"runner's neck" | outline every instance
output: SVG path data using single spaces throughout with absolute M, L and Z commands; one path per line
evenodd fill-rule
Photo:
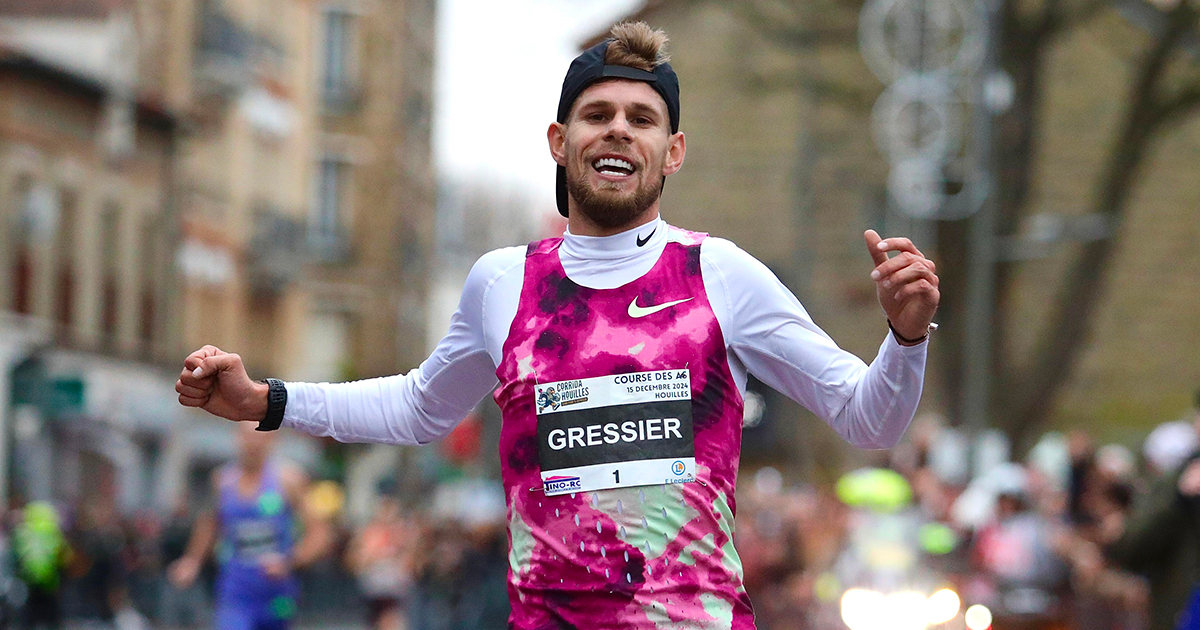
M 613 235 L 599 237 L 574 234 L 568 229 L 564 234 L 562 253 L 571 258 L 582 261 L 591 260 L 617 260 L 625 258 L 634 258 L 653 252 L 656 259 L 667 236 L 667 225 L 660 217 L 650 222 Z

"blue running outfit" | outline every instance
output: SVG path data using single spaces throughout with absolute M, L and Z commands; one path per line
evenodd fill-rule
M 233 465 L 225 467 L 219 474 L 219 498 L 218 515 L 221 534 L 218 549 L 219 569 L 216 585 L 215 627 L 219 630 L 285 630 L 295 612 L 299 586 L 297 579 L 291 575 L 282 579 L 269 577 L 261 566 L 264 558 L 276 553 L 290 558 L 294 544 L 293 533 L 293 513 L 280 479 L 277 465 L 266 464 L 262 472 L 259 488 L 250 497 L 242 497 L 238 491 L 239 469 Z

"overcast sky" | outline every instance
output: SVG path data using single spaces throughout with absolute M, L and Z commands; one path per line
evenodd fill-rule
M 470 177 L 527 190 L 539 206 L 553 208 L 554 163 L 549 154 L 545 136 L 547 125 L 554 120 L 563 74 L 578 50 L 579 43 L 642 5 L 644 0 L 492 0 L 439 0 L 438 39 L 434 125 L 434 155 L 439 172 L 454 177 Z

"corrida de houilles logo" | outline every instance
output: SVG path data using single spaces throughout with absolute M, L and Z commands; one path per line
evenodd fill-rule
M 537 404 L 539 413 L 547 409 L 558 410 L 561 404 L 561 400 L 560 396 L 553 386 L 543 389 L 538 387 L 538 393 Z

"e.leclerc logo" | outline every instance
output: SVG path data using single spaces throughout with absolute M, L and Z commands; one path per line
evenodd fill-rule
M 581 486 L 581 481 L 579 477 L 573 476 L 552 476 L 544 480 L 544 492 L 551 493 L 580 490 Z
M 677 460 L 672 464 L 671 469 L 674 475 L 683 475 L 685 471 L 685 465 L 683 461 Z

